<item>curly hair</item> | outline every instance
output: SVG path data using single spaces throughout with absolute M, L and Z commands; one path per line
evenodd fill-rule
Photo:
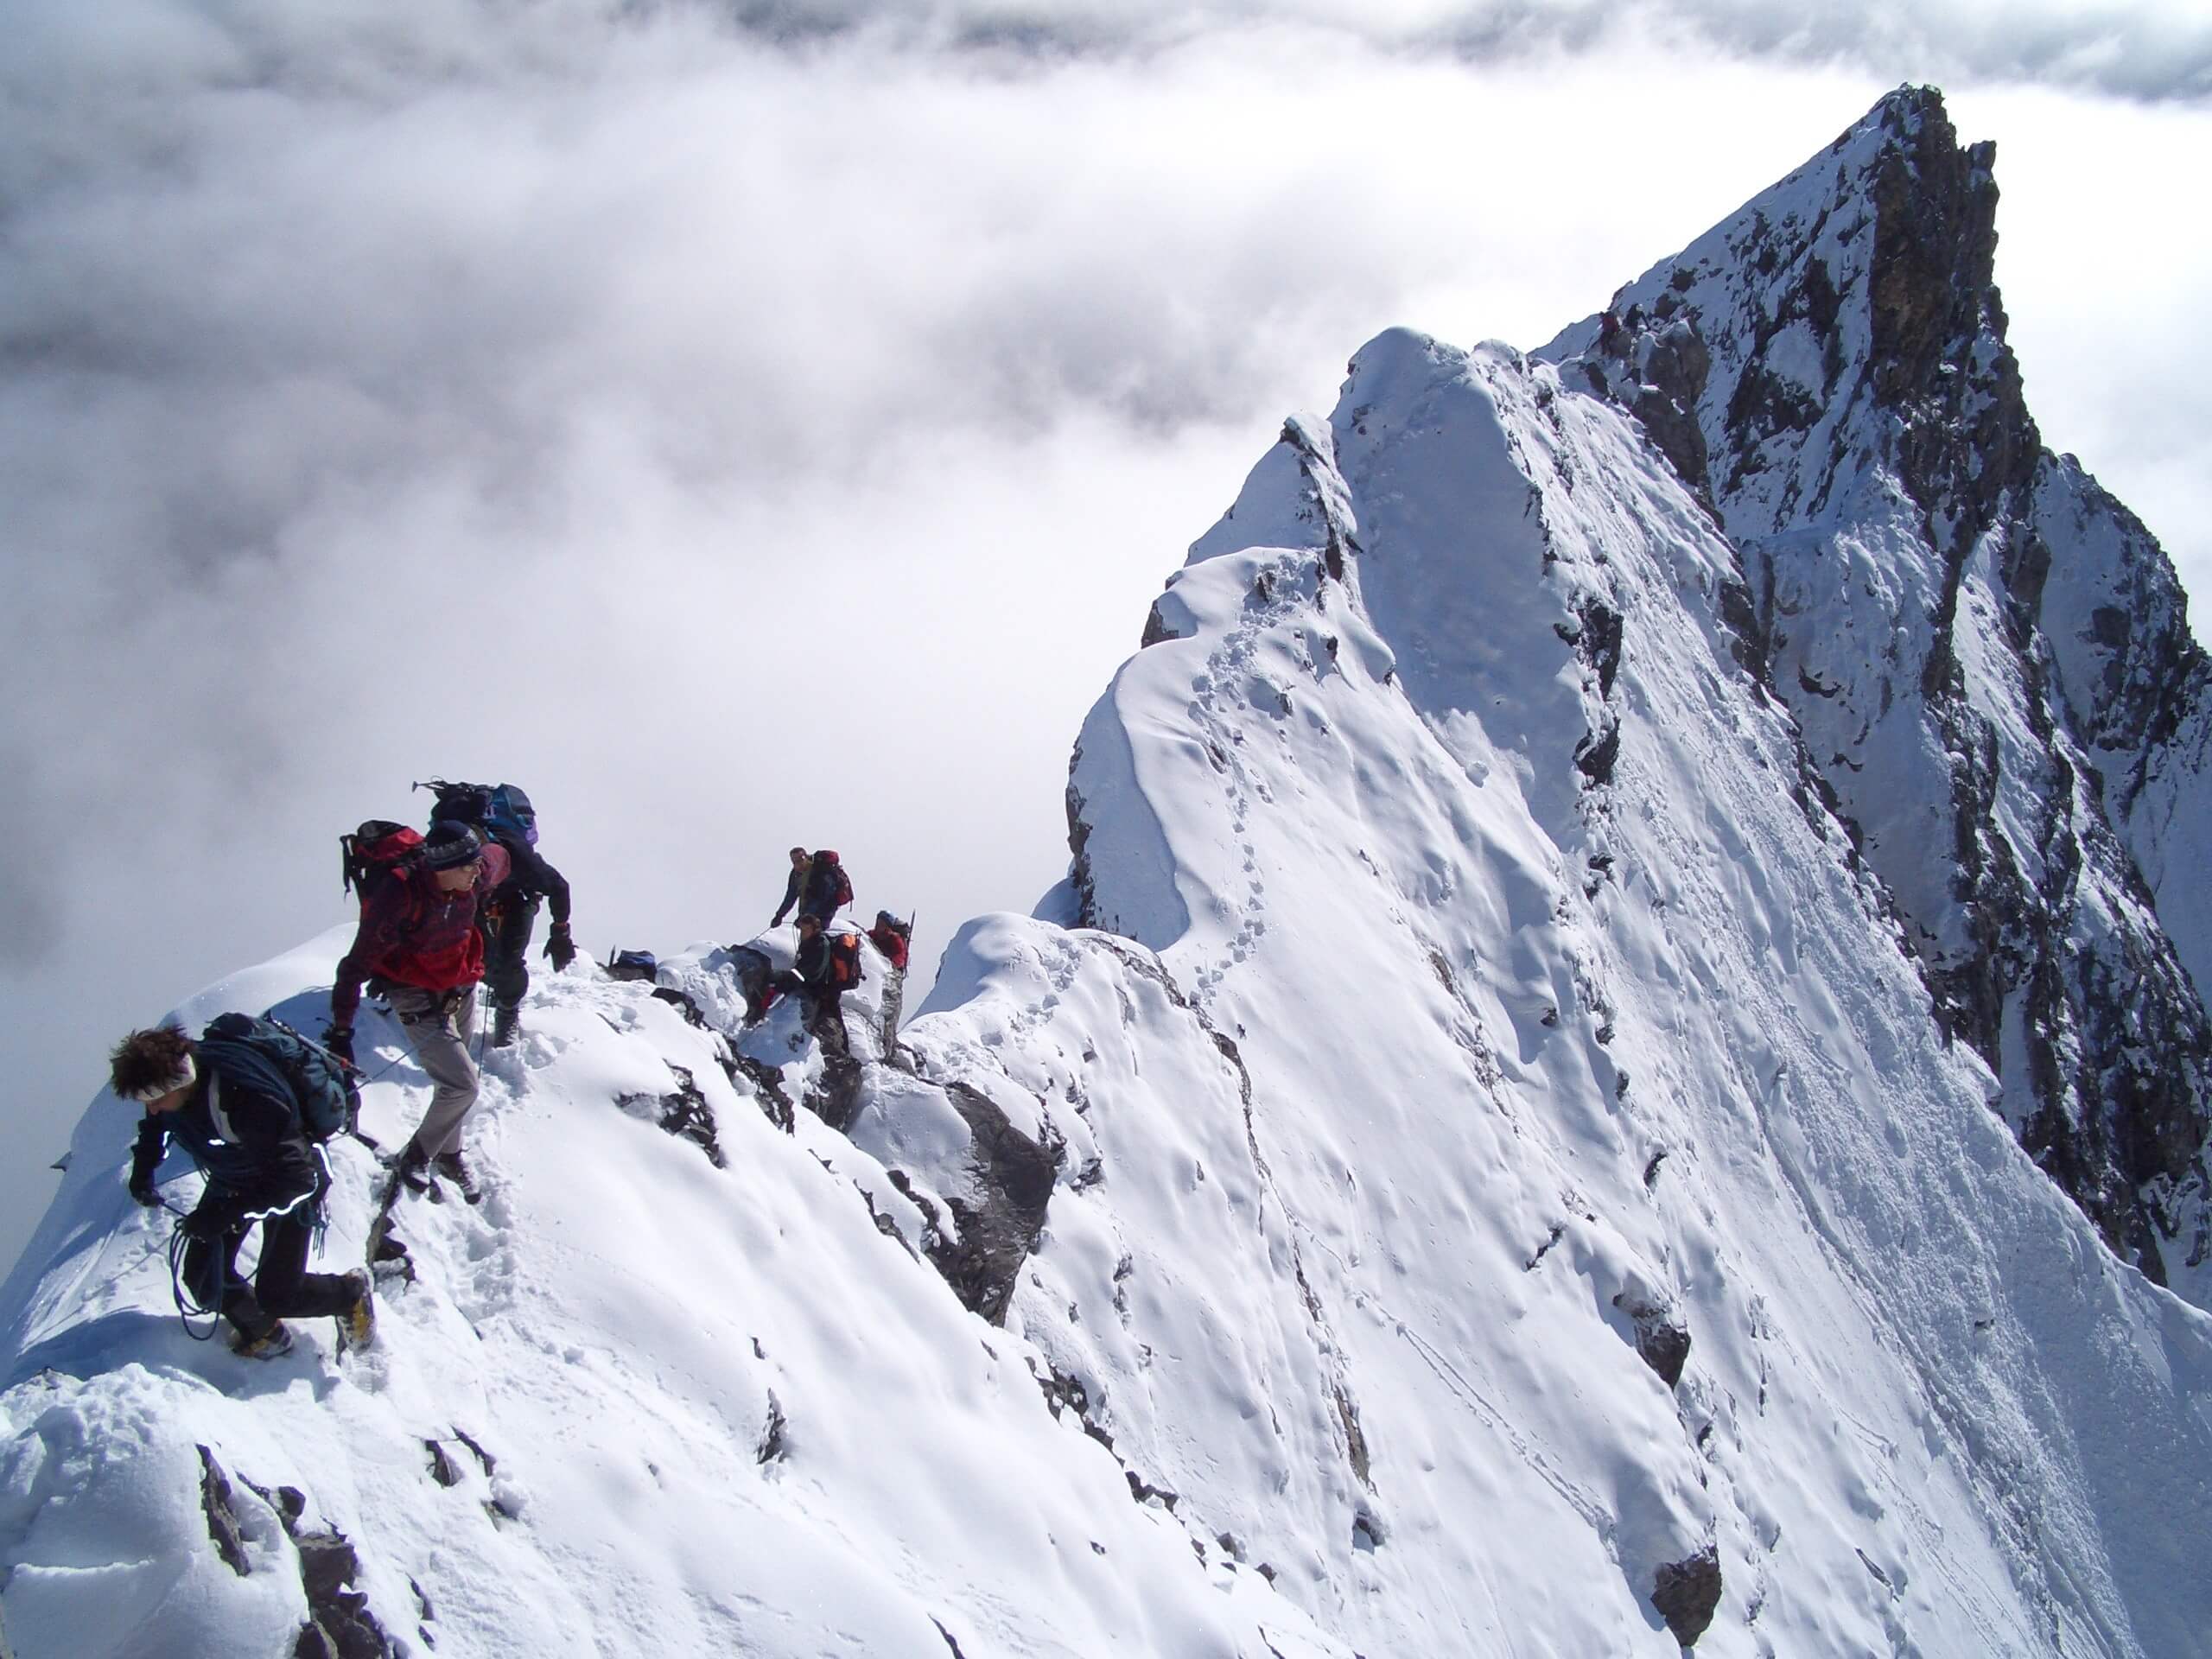
M 195 1046 L 184 1031 L 174 1024 L 168 1024 L 132 1032 L 111 1053 L 111 1087 L 118 1096 L 127 1100 L 143 1097 L 144 1091 L 187 1072 Z

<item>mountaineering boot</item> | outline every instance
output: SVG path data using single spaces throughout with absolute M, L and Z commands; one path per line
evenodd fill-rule
M 260 1360 L 274 1359 L 289 1352 L 293 1345 L 292 1335 L 282 1321 L 272 1323 L 270 1330 L 257 1338 L 241 1332 L 232 1340 L 232 1351 L 242 1357 Z
M 518 1010 L 516 1007 L 500 1006 L 494 1009 L 494 1024 L 489 1040 L 493 1047 L 504 1047 L 512 1044 L 517 1033 Z
M 410 1192 L 420 1194 L 430 1192 L 432 1185 L 429 1158 L 411 1141 L 404 1149 L 394 1167 L 393 1177 L 395 1181 Z
M 350 1306 L 336 1318 L 342 1348 L 365 1346 L 373 1338 L 375 1327 L 372 1285 L 370 1274 L 364 1269 L 353 1269 L 343 1276 L 344 1287 L 353 1296 Z
M 438 1154 L 432 1161 L 435 1173 L 451 1181 L 460 1192 L 467 1203 L 473 1205 L 481 1202 L 482 1192 L 472 1172 L 457 1150 Z

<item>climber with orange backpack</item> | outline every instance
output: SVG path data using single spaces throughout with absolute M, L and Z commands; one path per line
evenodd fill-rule
M 772 982 L 777 988 L 804 995 L 806 1025 L 826 1050 L 841 1055 L 849 1052 L 849 1045 L 842 1018 L 842 998 L 845 992 L 859 983 L 862 976 L 859 935 L 849 931 L 829 932 L 819 917 L 803 912 L 797 923 L 799 942 L 792 967 L 775 976 Z

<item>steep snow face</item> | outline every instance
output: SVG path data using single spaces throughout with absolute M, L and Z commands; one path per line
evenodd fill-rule
M 1723 620 L 1736 556 L 1630 419 L 1499 346 L 1465 353 L 1397 333 L 1362 351 L 1331 422 L 1295 421 L 1155 607 L 1149 639 L 1092 715 L 1070 783 L 1088 915 L 1133 918 L 1249 1075 L 1250 1152 L 1227 1165 L 1252 1241 L 1308 1294 L 1305 1309 L 1216 1289 L 1238 1313 L 1200 1358 L 1142 1298 L 1141 1256 L 1110 1300 L 1100 1268 L 1127 1232 L 1063 1253 L 1062 1228 L 1217 1202 L 1222 1165 L 1127 1162 L 1117 1124 L 1095 1185 L 1061 1194 L 1012 1321 L 1074 1379 L 1133 1468 L 1172 1471 L 1185 1515 L 1215 1517 L 1321 1620 L 1364 1652 L 1672 1652 L 1649 1599 L 1662 1569 L 1711 1551 L 1723 1589 L 1700 1652 L 2158 1653 L 2187 1649 L 2212 1609 L 2178 1540 L 2212 1518 L 2193 1467 L 2211 1448 L 2212 1324 L 2113 1259 L 1992 1112 L 2000 1086 L 1968 1046 L 1946 1044 L 1885 897 L 1822 802 L 1792 721 L 1738 662 L 1744 643 Z M 1224 1394 L 1282 1446 L 1274 1499 L 1251 1516 L 1242 1486 L 1182 1456 L 1160 1425 L 1198 1419 Z M 1325 1389 L 1343 1423 L 1317 1446 L 1312 1403 Z M 1215 1287 L 1234 1286 L 1235 1254 L 1206 1259 Z
M 1656 445 L 1718 514 L 1742 561 L 1733 616 L 1751 660 L 1796 717 L 1815 770 L 1906 919 L 1946 1027 L 1967 1039 L 2003 1078 L 2002 1106 L 2026 1144 L 2125 1256 L 2202 1302 L 2212 1242 L 2203 1147 L 2212 1116 L 2212 1033 L 2188 969 L 2212 961 L 2201 899 L 2167 871 L 2193 867 L 2207 832 L 2206 669 L 2186 630 L 2178 588 L 2158 544 L 2072 463 L 2049 456 L 2025 409 L 1992 273 L 1995 241 L 1992 146 L 1961 150 L 1934 92 L 1904 90 L 1733 218 L 1616 294 L 1612 311 L 1628 325 L 1609 341 L 1594 317 L 1566 331 L 1540 354 L 1638 415 Z

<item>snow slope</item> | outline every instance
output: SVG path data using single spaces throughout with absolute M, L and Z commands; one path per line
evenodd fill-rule
M 1663 1652 L 1643 1599 L 1657 1566 L 1715 1542 L 1727 1592 L 1702 1652 L 2186 1652 L 2212 1611 L 2185 1560 L 2206 1522 L 2208 1321 L 2116 1263 L 1990 1111 L 1999 1084 L 1965 1045 L 1945 1045 L 1892 917 L 1808 779 L 1793 725 L 1738 664 L 1718 610 L 1732 554 L 1631 422 L 1500 346 L 1467 353 L 1399 333 L 1362 352 L 1331 423 L 1296 422 L 1156 607 L 1156 634 L 1090 717 L 1071 783 L 1096 918 L 1136 928 L 1238 1046 L 1253 1079 L 1253 1130 L 1318 1334 L 1357 1406 L 1382 1547 L 1326 1582 L 1321 1610 L 1360 1644 L 1392 1651 Z M 1671 1392 L 1638 1360 L 1630 1308 L 1662 1308 L 1692 1337 L 1687 1371 Z M 1284 1505 L 1255 1548 L 1326 1554 L 1357 1517 Z M 1126 814 L 1140 842 L 1164 835 L 1175 890 L 1153 890 L 1115 847 Z M 1077 1348 L 1094 1316 L 1048 1340 L 1057 1297 L 1016 1303 L 1032 1340 Z
M 123 1192 L 132 1111 L 104 1096 L 83 1120 L 60 1194 L 0 1300 L 0 1651 L 14 1658 L 318 1652 L 1173 1656 L 1673 1655 L 2184 1655 L 2212 1628 L 2212 1318 L 2122 1262 L 2015 1137 L 2008 1085 L 1958 1027 L 1909 882 L 1891 882 L 1826 770 L 1826 734 L 1793 711 L 1710 480 L 1685 474 L 1688 432 L 1573 350 L 1559 365 L 1394 330 L 1360 352 L 1332 416 L 1295 417 L 1159 599 L 1136 653 L 1085 721 L 1070 779 L 1071 876 L 1033 915 L 977 918 L 955 937 L 926 1008 L 887 1033 L 880 959 L 847 1006 L 848 1052 L 826 1053 L 788 1003 L 746 1027 L 734 950 L 705 943 L 664 960 L 658 987 L 575 970 L 537 982 L 519 1046 L 493 1058 L 474 1141 L 485 1202 L 402 1200 L 375 1347 L 340 1357 L 321 1329 L 266 1366 L 188 1340 L 170 1311 L 160 1219 Z M 327 938 L 195 998 L 186 1014 L 273 1005 L 309 1027 L 342 940 Z M 1860 512 L 1820 543 L 1876 588 L 1925 552 L 1923 522 Z M 377 1024 L 364 1128 L 396 1145 L 428 1098 L 393 1030 Z M 359 1259 L 380 1175 L 372 1147 L 340 1142 L 328 1256 Z
M 1156 1653 L 1341 1655 L 1257 1575 L 1198 1558 L 1166 1511 L 1135 1504 L 1111 1456 L 1046 1407 L 1026 1345 L 967 1313 L 933 1271 L 876 1227 L 864 1191 L 889 1194 L 882 1167 L 804 1112 L 787 1135 L 718 1065 L 719 1039 L 640 987 L 569 976 L 541 979 L 518 1050 L 493 1062 L 474 1143 L 491 1189 L 481 1207 L 405 1199 L 395 1226 L 413 1253 L 413 1282 L 385 1278 L 375 1347 L 337 1359 L 326 1326 L 266 1365 L 186 1339 L 168 1304 L 162 1217 L 136 1211 L 118 1183 L 136 1113 L 105 1099 L 83 1121 L 62 1194 L 6 1293 L 8 1376 L 0 1468 L 1 1628 L 15 1656 L 289 1655 L 307 1611 L 297 1559 L 269 1494 L 289 1485 L 304 1497 L 302 1530 L 340 1529 L 359 1553 L 359 1590 L 396 1651 L 456 1655 L 927 1655 Z M 340 1142 L 329 1255 L 357 1256 L 365 1241 L 376 1160 L 365 1146 Z M 207 1446 L 233 1487 L 250 1572 L 233 1572 L 210 1546 L 198 1446 Z M 395 1145 L 428 1097 L 410 1061 L 365 1091 L 364 1128 Z M 653 1121 L 680 1065 L 705 1097 L 726 1168 Z M 194 1001 L 193 1017 L 282 982 L 327 981 L 343 940 L 333 939 Z M 400 1052 L 392 1029 L 363 1026 L 385 1059 Z

